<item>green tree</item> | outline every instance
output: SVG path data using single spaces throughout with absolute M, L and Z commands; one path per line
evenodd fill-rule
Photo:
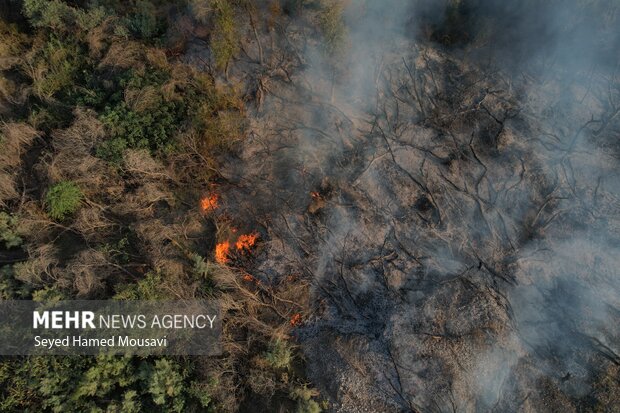
M 16 217 L 5 212 L 0 212 L 0 238 L 5 244 L 6 248 L 10 248 L 20 246 L 23 242 L 22 238 L 18 234 L 17 229 L 18 221 Z
M 234 10 L 231 4 L 228 0 L 214 0 L 213 5 L 215 12 L 215 25 L 211 41 L 211 48 L 217 67 L 222 70 L 226 69 L 229 62 L 239 50 L 239 35 L 236 29 L 236 25 L 234 15 Z
M 156 37 L 163 32 L 164 26 L 157 15 L 157 10 L 153 3 L 149 1 L 138 1 L 135 5 L 135 10 L 131 15 L 128 22 L 129 28 L 133 34 L 142 39 L 147 40 Z
M 346 27 L 343 18 L 343 10 L 344 8 L 342 2 L 338 0 L 328 0 L 323 3 L 323 7 L 319 21 L 319 26 L 324 38 L 324 45 L 326 53 L 330 56 L 337 54 L 344 46 L 346 35 Z
M 264 357 L 272 367 L 277 368 L 275 369 L 289 368 L 291 363 L 292 357 L 292 353 L 291 349 L 287 344 L 287 343 L 281 340 L 277 340 L 272 344 L 270 345 L 270 349 L 264 353 Z
M 178 397 L 183 392 L 184 382 L 184 375 L 179 366 L 167 359 L 157 359 L 154 364 L 147 364 L 143 365 L 140 374 L 141 379 L 146 383 L 148 391 L 151 395 L 155 404 L 159 406 L 168 406 L 172 411 L 183 412 L 185 402 L 183 398 Z
M 23 5 L 23 10 L 24 14 L 29 20 L 33 27 L 44 27 L 56 30 L 65 30 L 72 25 L 75 17 L 75 9 L 64 2 L 59 0 L 24 0 Z
M 46 202 L 49 216 L 53 219 L 58 220 L 62 220 L 71 215 L 78 209 L 82 201 L 83 197 L 81 189 L 74 183 L 70 181 L 61 181 L 49 189 L 46 196 Z
M 69 31 L 77 27 L 83 30 L 89 30 L 101 23 L 105 19 L 107 15 L 103 7 L 93 7 L 88 10 L 84 10 L 73 7 L 61 0 L 24 0 L 23 5 L 23 12 L 30 22 L 31 25 L 36 28 L 47 28 L 56 31 Z

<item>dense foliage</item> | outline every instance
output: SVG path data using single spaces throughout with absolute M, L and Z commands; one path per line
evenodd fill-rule
M 196 1 L 120 0 L 71 1 L 55 0 L 8 0 L 8 8 L 0 8 L 0 117 L 0 239 L 5 260 L 0 270 L 0 298 L 45 301 L 68 299 L 150 300 L 218 296 L 231 308 L 230 317 L 253 319 L 261 317 L 259 307 L 246 315 L 231 303 L 253 301 L 247 289 L 239 289 L 236 273 L 214 262 L 210 248 L 226 226 L 199 211 L 200 199 L 218 176 L 218 157 L 235 151 L 246 129 L 244 86 L 228 78 L 230 65 L 241 52 L 240 40 L 244 26 L 239 16 L 258 11 L 250 2 L 231 0 Z M 231 411 L 239 409 L 245 397 L 258 397 L 265 406 L 277 399 L 291 410 L 320 412 L 315 393 L 293 369 L 297 357 L 277 325 L 273 331 L 256 331 L 233 319 L 227 353 L 222 359 L 109 357 L 40 357 L 4 358 L 0 363 L 0 411 L 89 411 L 93 412 L 184 411 Z M 197 38 L 206 45 L 207 57 L 203 65 L 182 56 Z M 283 7 L 274 1 L 262 27 L 272 29 Z M 238 338 L 254 349 L 240 352 Z M 255 30 L 257 16 L 250 17 Z M 268 324 L 255 322 L 263 330 Z
M 126 357 L 101 356 L 94 358 L 64 357 L 51 357 L 39 356 L 21 360 L 6 361 L 0 365 L 0 382 L 2 386 L 2 397 L 0 401 L 0 411 L 14 411 L 28 409 L 58 412 L 75 411 L 108 412 L 138 412 L 149 410 L 180 412 L 205 408 L 210 404 L 206 385 L 187 378 L 192 374 L 192 364 L 182 360 L 176 361 L 164 358 L 151 360 Z
M 52 219 L 61 220 L 74 213 L 79 207 L 82 197 L 82 193 L 79 187 L 75 183 L 68 181 L 62 181 L 50 188 L 46 196 L 46 202 L 48 206 L 48 213 Z

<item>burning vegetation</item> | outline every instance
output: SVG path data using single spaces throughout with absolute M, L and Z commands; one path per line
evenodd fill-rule
M 114 299 L 147 300 L 217 298 L 223 307 L 222 357 L 208 358 L 3 358 L 0 364 L 0 411 L 84 411 L 359 412 L 414 413 L 430 411 L 616 412 L 620 403 L 619 229 L 620 39 L 620 2 L 609 0 L 534 0 L 236 1 L 230 0 L 130 1 L 10 0 L 0 7 L 0 300 Z
M 226 241 L 216 244 L 215 251 L 215 261 L 221 264 L 227 264 L 231 262 L 231 258 L 238 255 L 236 254 L 244 254 L 250 251 L 254 248 L 259 237 L 259 233 L 251 233 L 249 234 L 243 234 L 239 235 L 234 243 L 235 248 L 234 252 L 231 248 L 231 241 Z M 234 228 L 230 230 L 233 234 L 237 231 Z
M 258 233 L 253 233 L 249 234 L 240 235 L 235 243 L 236 249 L 241 252 L 248 251 L 253 248 L 258 238 Z
M 230 262 L 230 242 L 228 241 L 224 241 L 224 242 L 216 244 L 215 251 L 215 261 L 221 264 L 226 264 Z
M 200 201 L 201 208 L 203 212 L 208 213 L 215 211 L 219 206 L 219 195 L 218 195 L 214 193 L 204 198 Z

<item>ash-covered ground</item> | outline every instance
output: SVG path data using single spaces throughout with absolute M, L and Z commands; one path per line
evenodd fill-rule
M 497 412 L 620 411 L 620 185 L 618 167 L 620 126 L 619 31 L 610 12 L 620 13 L 613 1 L 605 13 L 581 2 L 456 2 L 451 6 L 390 0 L 386 2 L 351 2 L 344 11 L 344 46 L 330 54 L 315 26 L 319 17 L 307 11 L 259 38 L 247 37 L 243 57 L 229 67 L 229 78 L 245 82 L 255 104 L 247 137 L 238 156 L 227 161 L 223 199 L 249 225 L 260 226 L 263 243 L 255 274 L 267 286 L 291 275 L 310 284 L 309 306 L 294 336 L 305 358 L 308 377 L 336 412 Z M 258 39 L 260 43 L 266 66 L 257 65 Z

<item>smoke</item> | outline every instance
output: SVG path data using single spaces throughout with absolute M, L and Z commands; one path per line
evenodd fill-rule
M 302 273 L 312 282 L 313 318 L 296 333 L 308 360 L 309 375 L 341 411 L 358 411 L 370 404 L 386 411 L 535 410 L 559 410 L 582 403 L 596 403 L 592 388 L 609 367 L 620 364 L 619 329 L 620 287 L 617 274 L 620 239 L 620 189 L 618 181 L 620 83 L 618 77 L 620 52 L 619 5 L 613 1 L 527 1 L 472 0 L 450 1 L 351 1 L 329 22 L 343 25 L 342 45 L 330 55 L 324 34 L 317 33 L 326 9 L 306 13 L 287 26 L 280 39 L 302 61 L 286 82 L 275 82 L 252 124 L 253 137 L 242 155 L 244 168 L 231 167 L 230 178 L 247 188 L 231 192 L 239 204 L 252 204 L 257 217 L 268 217 L 270 242 L 259 271 L 273 279 L 292 270 Z M 367 399 L 348 396 L 368 393 Z

